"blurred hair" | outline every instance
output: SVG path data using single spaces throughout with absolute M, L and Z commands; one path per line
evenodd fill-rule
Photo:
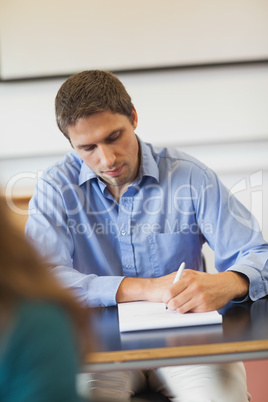
M 56 120 L 59 128 L 69 140 L 68 127 L 74 125 L 81 118 L 86 118 L 93 114 L 104 112 L 118 113 L 127 116 L 133 124 L 132 113 L 134 108 L 130 97 L 121 81 L 112 73 L 98 70 L 91 70 L 81 72 L 71 76 L 62 84 L 56 96 L 55 103 Z
M 0 237 L 0 306 L 9 307 L 24 300 L 41 301 L 46 301 L 54 303 L 61 306 L 69 313 L 76 331 L 81 348 L 81 352 L 89 351 L 91 347 L 89 339 L 90 339 L 88 331 L 89 325 L 90 312 L 89 308 L 83 307 L 75 300 L 70 290 L 65 289 L 61 286 L 53 275 L 48 266 L 41 262 L 40 258 L 30 245 L 25 240 L 22 232 L 15 226 L 10 218 L 9 211 L 4 198 L 0 194 L 0 220 L 1 224 Z

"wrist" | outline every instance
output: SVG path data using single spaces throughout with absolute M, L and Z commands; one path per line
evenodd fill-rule
M 243 299 L 248 295 L 249 291 L 249 280 L 247 276 L 242 273 L 235 271 L 230 271 L 232 270 L 226 272 L 233 275 L 232 283 L 233 281 L 234 287 L 234 294 L 233 299 Z
M 116 299 L 117 303 L 122 302 L 135 301 L 144 300 L 148 300 L 147 293 L 150 279 L 144 278 L 139 278 L 125 277 L 122 281 L 119 287 L 116 295 Z

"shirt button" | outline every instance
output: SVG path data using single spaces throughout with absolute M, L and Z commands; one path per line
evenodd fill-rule
M 258 293 L 256 290 L 254 293 L 254 297 L 256 297 Z
M 126 266 L 127 269 L 130 269 L 132 266 L 128 264 Z
M 124 236 L 128 233 L 124 230 L 122 230 L 121 233 L 122 236 Z

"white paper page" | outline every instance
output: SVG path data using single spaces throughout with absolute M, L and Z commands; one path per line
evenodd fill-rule
M 155 329 L 178 327 L 203 325 L 218 324 L 222 324 L 222 316 L 216 311 L 200 313 L 191 313 L 181 314 L 175 311 L 166 310 L 166 305 L 163 303 L 155 303 L 143 301 L 136 302 L 118 303 L 119 324 L 119 328 L 121 332 Z

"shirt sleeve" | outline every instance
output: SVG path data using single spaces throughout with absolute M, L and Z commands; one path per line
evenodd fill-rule
M 72 236 L 68 227 L 65 205 L 60 192 L 56 186 L 47 182 L 41 178 L 38 182 L 33 196 L 29 204 L 29 216 L 25 230 L 26 239 L 32 244 L 39 254 L 48 264 L 64 286 L 72 288 L 75 295 L 82 303 L 92 306 L 110 306 L 116 304 L 116 294 L 119 286 L 124 277 L 122 276 L 98 276 L 95 274 L 83 274 L 73 267 L 73 261 L 74 245 Z
M 254 217 L 226 187 L 220 182 L 215 173 L 208 169 L 204 173 L 202 182 L 200 188 L 200 195 L 196 207 L 199 225 L 208 243 L 215 253 L 215 267 L 220 272 L 227 270 L 231 270 L 245 275 L 249 280 L 250 285 L 249 290 L 249 296 L 251 300 L 256 300 L 265 296 L 268 294 L 268 245 L 263 238 L 262 234 L 257 221 Z

